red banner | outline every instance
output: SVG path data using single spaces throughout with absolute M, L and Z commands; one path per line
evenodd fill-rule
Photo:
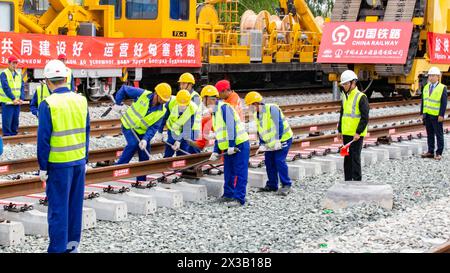
M 356 63 L 379 64 L 404 64 L 406 60 L 411 38 L 413 24 L 410 22 L 329 22 L 325 24 L 320 47 L 318 59 L 318 63 Z
M 134 67 L 200 67 L 201 65 L 199 41 L 195 40 L 169 39 L 113 38 L 78 36 L 45 35 L 37 34 L 21 34 L 6 32 L 0 32 L 0 63 L 6 65 L 8 56 L 14 55 L 18 57 L 20 61 L 19 66 L 30 68 L 43 68 L 48 61 L 56 58 L 60 54 L 66 54 L 68 59 L 67 64 L 72 68 L 111 68 Z
M 430 58 L 430 63 L 441 64 L 450 64 L 450 34 L 443 34 L 428 32 L 428 46 Z

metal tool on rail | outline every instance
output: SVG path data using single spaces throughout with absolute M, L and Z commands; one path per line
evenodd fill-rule
M 25 203 L 21 203 L 7 202 L 0 202 L 5 204 L 3 207 L 4 210 L 9 212 L 13 212 L 17 213 L 29 211 L 34 209 L 33 205 L 29 205 Z

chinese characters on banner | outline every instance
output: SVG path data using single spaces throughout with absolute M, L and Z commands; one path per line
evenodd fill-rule
M 430 63 L 441 64 L 450 64 L 450 35 L 448 34 L 442 34 L 429 32 L 428 35 L 428 42 L 430 58 Z
M 8 56 L 14 55 L 20 59 L 19 66 L 30 68 L 43 68 L 48 61 L 56 58 L 60 54 L 66 54 L 68 59 L 67 63 L 73 68 L 106 68 L 139 67 L 200 67 L 201 65 L 199 41 L 195 40 L 167 39 L 117 38 L 88 37 L 84 36 L 71 36 L 28 34 L 21 34 L 5 32 L 0 32 L 0 66 L 6 66 Z
M 324 27 L 318 58 L 318 63 L 356 63 L 379 64 L 405 64 L 412 34 L 413 23 L 409 22 L 327 22 Z

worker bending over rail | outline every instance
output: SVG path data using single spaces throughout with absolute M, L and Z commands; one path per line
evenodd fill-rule
M 177 156 L 182 155 L 186 152 L 191 154 L 201 152 L 198 148 L 193 147 L 188 144 L 187 140 L 193 141 L 193 139 L 197 138 L 200 133 L 200 119 L 197 118 L 198 112 L 198 106 L 191 99 L 190 93 L 186 90 L 181 90 L 177 93 L 176 97 L 171 99 L 166 106 L 168 110 L 165 115 L 159 131 L 161 135 L 165 124 L 168 130 L 168 138 L 167 138 L 164 156 L 165 158 L 174 156 L 175 151 Z
M 342 104 L 338 126 L 338 138 L 343 140 L 345 145 L 351 142 L 349 149 L 349 156 L 346 156 L 344 160 L 344 165 L 345 181 L 361 181 L 362 177 L 361 172 L 361 154 L 364 137 L 367 133 L 369 117 L 369 103 L 366 95 L 358 90 L 356 83 L 358 79 L 357 75 L 352 70 L 346 70 L 341 74 L 340 81 Z
M 77 95 L 67 88 L 66 80 L 67 72 L 65 65 L 60 60 L 52 60 L 44 67 L 44 76 L 47 85 L 52 92 L 39 106 L 39 121 L 37 139 L 37 151 L 40 170 L 39 175 L 41 180 L 46 182 L 46 195 L 48 199 L 48 220 L 50 243 L 47 252 L 77 252 L 81 236 L 83 198 L 84 200 L 85 173 L 88 160 L 89 140 L 90 127 L 87 101 L 85 97 Z
M 14 56 L 10 56 L 8 59 L 8 67 L 0 73 L 0 101 L 2 109 L 2 124 L 3 136 L 12 136 L 18 134 L 19 120 L 20 110 L 20 106 L 25 98 L 24 87 L 24 83 L 21 74 L 16 70 L 18 65 L 18 59 Z
M 423 120 L 426 127 L 427 136 L 428 150 L 426 153 L 422 154 L 422 158 L 433 158 L 437 160 L 441 160 L 444 146 L 443 123 L 447 106 L 447 87 L 438 81 L 442 72 L 436 67 L 431 67 L 428 72 L 429 82 L 424 87 L 422 92 L 421 113 L 423 116 Z M 437 140 L 437 149 L 435 153 L 435 137 Z
M 292 183 L 288 174 L 288 167 L 286 163 L 286 158 L 292 143 L 292 139 L 293 133 L 290 126 L 281 110 L 276 104 L 266 103 L 262 103 L 263 97 L 257 92 L 249 92 L 245 97 L 245 102 L 250 111 L 254 113 L 254 118 L 257 128 L 260 144 L 257 153 L 264 152 L 266 170 L 268 177 L 268 181 L 262 191 L 278 191 L 278 177 L 283 185 L 279 192 L 282 195 L 288 195 L 290 191 Z
M 206 107 L 209 108 L 212 114 L 212 122 L 216 140 L 215 139 L 214 150 L 210 158 L 211 161 L 217 161 L 219 158 L 219 153 L 223 151 L 224 157 L 224 194 L 220 201 L 226 202 L 229 207 L 241 206 L 245 204 L 246 188 L 248 180 L 248 169 L 250 149 L 249 141 L 249 137 L 237 113 L 229 104 L 219 100 L 219 94 L 216 88 L 211 85 L 207 85 L 202 89 L 201 96 Z
M 170 86 L 166 83 L 160 83 L 155 88 L 155 93 L 142 89 L 123 85 L 118 91 L 115 98 L 116 104 L 112 107 L 115 111 L 120 113 L 125 112 L 121 118 L 122 128 L 122 132 L 125 137 L 127 144 L 117 164 L 127 164 L 138 150 L 139 161 L 144 161 L 149 160 L 150 142 L 161 126 L 163 118 L 166 112 L 166 102 L 170 100 L 172 91 Z M 130 98 L 134 100 L 133 104 L 125 111 L 122 103 L 125 98 Z M 146 181 L 146 176 L 140 176 L 136 178 L 138 182 L 142 182 Z

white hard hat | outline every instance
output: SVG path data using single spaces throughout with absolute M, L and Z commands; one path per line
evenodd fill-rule
M 441 75 L 441 72 L 439 68 L 435 67 L 431 67 L 428 72 L 428 75 Z
M 64 63 L 59 60 L 50 60 L 46 65 L 44 69 L 44 77 L 48 79 L 59 78 L 66 78 L 68 73 L 67 69 Z
M 340 83 L 341 85 L 345 83 L 349 82 L 353 80 L 357 80 L 358 78 L 354 71 L 350 70 L 347 70 L 343 72 L 340 77 Z

